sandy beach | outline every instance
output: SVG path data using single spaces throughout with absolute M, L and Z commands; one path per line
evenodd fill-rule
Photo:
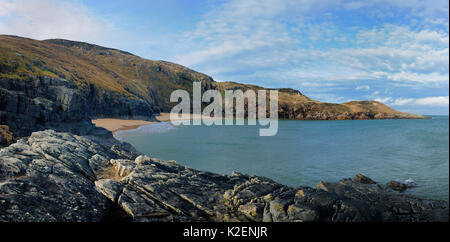
M 98 119 L 92 120 L 92 124 L 93 123 L 98 127 L 102 127 L 114 133 L 119 130 L 126 130 L 135 129 L 141 126 L 150 124 L 154 124 L 160 122 L 170 122 L 170 113 L 160 113 L 159 115 L 155 116 L 156 121 L 134 120 L 123 119 L 107 118 Z M 201 119 L 201 115 L 196 115 L 190 114 L 190 120 L 197 119 Z M 181 120 L 183 119 L 178 119 Z
M 110 131 L 115 132 L 118 130 L 124 130 L 135 129 L 143 125 L 158 123 L 154 121 L 135 120 L 115 119 L 109 118 L 105 118 L 103 119 L 98 119 L 92 120 L 92 124 L 93 123 L 98 127 L 102 127 Z

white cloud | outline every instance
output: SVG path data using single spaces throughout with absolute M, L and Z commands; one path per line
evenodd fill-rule
M 440 97 L 432 97 L 422 98 L 416 99 L 416 103 L 417 105 L 428 106 L 435 106 L 448 107 L 449 105 L 449 96 L 442 96 Z
M 416 99 L 412 98 L 399 98 L 397 99 L 396 99 L 390 104 L 394 106 L 398 106 L 413 105 L 415 103 Z
M 444 107 L 448 107 L 449 105 L 449 96 L 442 96 L 440 97 L 433 97 L 419 98 L 414 100 L 413 102 L 415 105 L 424 106 Z
M 111 43 L 107 40 L 117 35 L 121 32 L 109 21 L 93 14 L 86 6 L 79 2 L 76 5 L 67 1 L 45 0 L 14 0 L 10 1 L 4 0 L 0 0 L 0 34 L 17 35 L 37 39 L 60 38 L 93 42 L 98 44 Z
M 392 100 L 392 98 L 390 97 L 386 97 L 384 98 L 377 98 L 374 100 L 385 104 L 386 104 L 391 102 Z
M 334 16 L 329 14 L 340 3 L 332 2 L 300 2 L 264 0 L 266 1 L 231 1 L 205 15 L 205 19 L 199 23 L 194 31 L 186 32 L 182 39 L 182 53 L 174 57 L 175 61 L 211 75 L 219 79 L 245 82 L 262 83 L 267 82 L 286 83 L 290 86 L 299 86 L 307 82 L 357 82 L 357 86 L 365 86 L 365 80 L 376 80 L 387 83 L 408 83 L 419 86 L 448 84 L 448 74 L 449 38 L 448 31 L 418 28 L 388 24 L 368 28 L 344 29 L 333 21 Z M 417 10 L 421 9 L 430 13 L 441 12 L 442 3 L 429 2 L 425 4 L 408 4 L 397 1 L 370 1 L 368 2 L 346 2 L 353 8 L 360 8 L 378 5 L 389 5 Z M 313 15 L 317 15 L 318 21 L 310 21 Z M 345 47 L 332 47 L 343 43 Z M 328 48 L 316 48 L 324 45 Z M 350 35 L 356 35 L 356 39 Z
M 252 6 L 253 2 L 233 1 L 222 10 L 217 9 L 206 16 L 194 31 L 189 32 L 182 38 L 185 49 L 190 50 L 177 56 L 175 61 L 211 75 L 216 79 L 252 83 L 272 87 L 291 87 L 300 89 L 303 93 L 315 99 L 327 102 L 341 102 L 351 99 L 374 99 L 405 111 L 419 110 L 420 106 L 427 109 L 431 107 L 445 108 L 445 102 L 434 97 L 417 99 L 399 98 L 395 96 L 403 95 L 414 96 L 407 93 L 414 89 L 422 89 L 422 95 L 427 95 L 427 88 L 443 88 L 438 94 L 448 96 L 449 70 L 449 32 L 440 28 L 415 27 L 407 24 L 402 25 L 387 23 L 366 27 L 353 28 L 340 25 L 324 12 L 333 11 L 334 3 L 330 3 L 328 7 L 303 6 L 306 10 L 298 9 L 284 2 L 265 1 L 261 6 Z M 448 20 L 440 18 L 433 25 L 446 26 Z M 364 2 L 357 2 L 351 8 L 364 8 Z M 318 20 L 311 20 L 311 14 L 305 12 L 316 13 Z M 433 6 L 421 6 L 431 13 Z M 428 14 L 428 19 L 438 19 L 432 14 Z M 381 97 L 380 91 L 392 97 Z M 371 95 L 361 94 L 374 89 Z M 447 111 L 437 110 L 429 112 L 442 113 Z M 408 8 L 420 9 L 410 4 Z M 294 18 L 289 17 L 292 12 L 296 13 Z M 276 5 L 273 9 L 269 4 Z M 402 3 L 392 3 L 397 6 Z M 388 93 L 385 90 L 395 90 Z M 372 2 L 367 3 L 374 6 Z
M 391 80 L 395 81 L 412 82 L 432 83 L 433 82 L 443 82 L 441 83 L 449 82 L 449 76 L 444 74 L 436 73 L 438 72 L 428 73 L 424 73 L 402 72 L 399 72 L 395 73 L 386 73 L 386 77 Z
M 435 107 L 448 107 L 449 105 L 449 96 L 439 96 L 435 97 L 413 98 L 399 98 L 393 99 L 392 97 L 378 98 L 374 100 L 396 107 L 409 106 Z
M 366 85 L 360 85 L 362 86 L 358 86 L 354 89 L 358 91 L 362 90 L 369 91 L 370 90 L 370 86 Z

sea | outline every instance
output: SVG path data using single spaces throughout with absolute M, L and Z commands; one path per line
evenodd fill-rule
M 175 126 L 168 122 L 146 125 L 133 130 L 116 131 L 116 138 L 130 143 L 139 151 L 150 156 L 165 160 L 174 160 L 183 165 L 202 170 L 229 175 L 233 171 L 250 175 L 265 176 L 279 183 L 291 186 L 314 186 L 320 181 L 336 182 L 344 178 L 351 178 L 358 173 L 365 175 L 380 183 L 384 184 L 392 180 L 402 182 L 413 181 L 418 185 L 404 192 L 423 198 L 449 200 L 449 116 L 432 116 L 431 119 L 360 120 L 317 121 L 280 120 L 278 124 L 278 132 L 276 136 L 263 137 L 259 136 L 260 126 L 245 125 L 241 126 Z

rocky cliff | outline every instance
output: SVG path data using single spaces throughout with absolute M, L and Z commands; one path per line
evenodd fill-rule
M 50 127 L 56 130 L 73 132 L 79 134 L 87 134 L 93 127 L 90 123 L 90 118 L 95 117 L 113 117 L 149 119 L 153 111 L 150 105 L 143 100 L 119 95 L 113 92 L 108 92 L 89 86 L 85 90 L 81 90 L 73 83 L 64 79 L 56 77 L 38 76 L 27 76 L 20 79 L 0 77 L 0 123 L 9 126 L 9 130 L 14 133 L 16 137 L 28 136 L 32 131 L 41 130 Z
M 28 135 L 33 131 L 40 130 L 49 127 L 63 131 L 77 131 L 81 134 L 89 131 L 84 129 L 72 128 L 73 124 L 60 127 L 62 123 L 89 123 L 89 119 L 99 117 L 108 117 L 138 119 L 150 119 L 152 115 L 161 111 L 168 112 L 175 103 L 170 103 L 170 95 L 173 90 L 183 89 L 192 94 L 192 82 L 201 81 L 203 90 L 212 89 L 223 91 L 227 89 L 264 89 L 263 87 L 229 82 L 216 82 L 210 77 L 176 64 L 163 61 L 154 61 L 141 58 L 127 52 L 86 43 L 59 39 L 39 41 L 21 37 L 0 35 L 0 124 L 9 126 L 9 130 L 17 137 Z M 373 101 L 363 101 L 340 104 L 324 103 L 310 99 L 297 90 L 282 88 L 279 92 L 279 117 L 287 119 L 366 119 L 389 118 L 423 118 L 423 116 L 400 112 L 394 110 L 381 103 Z
M 131 146 L 114 140 L 105 130 L 97 129 L 95 135 L 81 136 L 49 130 L 32 133 L 31 136 L 0 150 L 0 221 L 180 221 L 296 221 L 309 222 L 318 221 L 331 222 L 444 221 L 448 221 L 449 211 L 447 202 L 417 198 L 397 192 L 362 175 L 358 175 L 353 179 L 344 179 L 336 183 L 321 182 L 314 188 L 301 186 L 297 187 L 290 187 L 279 184 L 267 178 L 234 173 L 230 176 L 201 171 L 180 165 L 173 161 L 165 161 L 138 154 Z
M 9 126 L 9 130 L 17 137 L 29 135 L 33 131 L 40 130 L 50 127 L 57 130 L 74 132 L 80 134 L 87 134 L 92 127 L 89 119 L 101 117 L 110 117 L 130 119 L 151 119 L 153 114 L 158 113 L 162 110 L 169 110 L 169 98 L 171 90 L 191 88 L 193 81 L 202 81 L 204 88 L 211 88 L 211 79 L 203 74 L 197 73 L 179 65 L 161 61 L 152 61 L 143 59 L 126 52 L 74 41 L 58 40 L 39 41 L 13 36 L 0 36 L 0 124 Z

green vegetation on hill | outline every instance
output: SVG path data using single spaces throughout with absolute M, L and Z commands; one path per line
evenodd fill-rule
M 168 111 L 170 107 L 169 98 L 172 90 L 179 89 L 192 90 L 192 81 L 201 81 L 204 86 L 211 86 L 212 78 L 179 65 L 163 61 L 155 61 L 144 59 L 126 52 L 84 43 L 65 40 L 49 40 L 39 41 L 25 38 L 10 36 L 0 36 L 0 77 L 15 78 L 23 78 L 30 75 L 39 76 L 60 77 L 74 82 L 80 89 L 84 89 L 89 85 L 94 85 L 96 88 L 119 93 L 127 96 L 140 98 L 157 105 L 163 111 Z
M 57 39 L 45 40 L 41 41 L 14 36 L 0 35 L 0 78 L 19 79 L 24 79 L 31 76 L 44 76 L 64 79 L 76 84 L 79 90 L 91 90 L 88 86 L 134 99 L 144 100 L 155 111 L 167 112 L 175 104 L 169 102 L 170 95 L 173 90 L 182 89 L 192 92 L 192 82 L 201 80 L 203 89 L 217 89 L 221 91 L 228 89 L 265 89 L 262 87 L 232 82 L 216 82 L 209 76 L 189 69 L 180 65 L 164 61 L 154 61 L 145 59 L 123 51 L 80 42 Z M 422 118 L 422 116 L 399 112 L 394 110 L 379 102 L 369 101 L 350 102 L 342 104 L 324 103 L 310 99 L 297 90 L 285 88 L 279 89 L 279 117 L 290 119 L 360 119 L 383 118 Z

